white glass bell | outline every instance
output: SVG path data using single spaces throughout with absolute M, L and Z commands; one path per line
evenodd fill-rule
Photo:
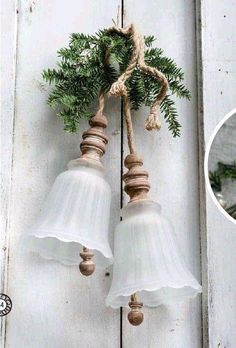
M 148 199 L 147 194 L 150 188 L 148 180 L 148 173 L 141 168 L 143 164 L 142 159 L 135 153 L 130 153 L 125 160 L 125 165 L 129 170 L 124 176 L 125 185 L 124 189 L 130 197 L 130 201 L 126 207 L 122 209 L 122 220 L 116 227 L 114 239 L 114 258 L 113 277 L 111 287 L 105 303 L 114 308 L 129 306 L 131 310 L 128 315 L 129 322 L 133 325 L 140 325 L 143 320 L 143 314 L 140 309 L 143 305 L 152 307 L 170 303 L 176 301 L 189 297 L 194 297 L 197 293 L 201 292 L 201 287 L 186 267 L 177 247 L 172 227 L 168 220 L 161 215 L 161 209 L 160 205 Z
M 30 250 L 36 252 L 46 259 L 53 259 L 67 265 L 75 265 L 80 264 L 80 270 L 85 275 L 89 275 L 93 273 L 95 267 L 92 258 L 94 255 L 94 262 L 99 266 L 105 267 L 112 263 L 113 258 L 108 239 L 108 235 L 110 208 L 111 194 L 110 188 L 104 177 L 104 170 L 99 158 L 104 154 L 107 139 L 103 131 L 107 124 L 105 117 L 100 114 L 96 114 L 90 121 L 91 128 L 83 134 L 83 141 L 81 145 L 82 156 L 78 159 L 69 162 L 68 166 L 68 170 L 60 174 L 56 179 L 49 195 L 35 224 L 31 229 L 28 235 L 25 236 L 25 243 Z M 80 256 L 85 260 L 81 262 Z
M 152 307 L 170 303 L 188 297 L 194 297 L 197 293 L 201 292 L 201 287 L 186 267 L 178 251 L 173 233 L 172 226 L 168 220 L 161 215 L 161 209 L 160 205 L 149 200 L 139 200 L 130 203 L 122 210 L 122 220 L 115 229 L 114 257 L 113 276 L 112 285 L 106 301 L 107 305 L 115 308 L 128 306 L 130 295 L 136 293 L 144 305 Z

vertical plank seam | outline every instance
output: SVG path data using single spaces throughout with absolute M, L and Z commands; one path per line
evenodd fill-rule
M 124 143 L 123 145 L 124 139 L 124 124 L 123 120 L 124 112 L 123 102 L 121 100 L 121 118 L 120 116 L 121 122 L 121 150 L 120 148 L 121 154 L 121 164 L 120 186 L 120 207 L 122 210 L 123 206 L 123 175 L 124 167 L 123 169 L 124 151 Z M 124 308 L 120 307 L 120 348 L 123 348 L 123 309 Z M 124 0 L 121 0 L 121 26 L 123 29 L 124 25 Z M 123 217 L 120 217 L 120 221 L 122 218 Z
M 120 209 L 124 208 L 123 207 L 123 179 L 122 181 L 123 173 L 123 151 L 124 153 L 123 144 L 124 135 L 123 128 L 123 103 L 121 100 L 121 118 L 120 116 L 121 122 L 121 146 L 120 151 L 121 157 L 120 155 L 121 160 L 120 165 Z M 123 309 L 124 308 L 120 307 L 120 348 L 124 347 L 123 346 Z M 122 216 L 120 216 L 120 221 L 122 220 Z
M 12 138 L 11 136 L 12 142 L 11 157 L 10 178 L 8 200 L 7 212 L 6 227 L 6 236 L 5 240 L 6 250 L 5 260 L 3 270 L 3 288 L 5 293 L 8 293 L 8 273 L 10 258 L 10 236 L 9 234 L 11 222 L 10 217 L 11 219 L 12 195 L 13 172 L 14 158 L 14 153 L 15 131 L 16 105 L 16 88 L 17 74 L 18 52 L 18 34 L 19 2 L 18 0 L 15 0 L 14 12 L 15 18 L 15 29 L 14 54 L 13 62 L 14 66 L 13 71 L 14 80 L 13 103 L 13 109 L 12 132 Z M 2 337 L 3 347 L 4 348 L 6 347 L 7 333 L 7 317 L 3 317 L 3 322 L 1 328 L 1 333 Z
M 204 171 L 204 154 L 205 150 L 204 123 L 204 113 L 203 72 L 202 49 L 202 0 L 195 0 L 196 26 L 196 40 L 197 62 L 197 90 L 198 112 L 198 153 L 199 187 L 199 201 L 200 208 L 199 212 L 200 230 L 200 247 L 202 291 L 201 315 L 202 325 L 202 347 L 205 348 L 209 347 L 209 338 L 208 331 L 209 333 L 208 314 L 208 273 L 207 250 L 208 241 L 207 236 L 206 209 L 206 195 Z

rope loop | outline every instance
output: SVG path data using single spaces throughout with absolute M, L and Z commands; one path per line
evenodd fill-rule
M 141 71 L 149 75 L 153 76 L 160 82 L 161 86 L 160 90 L 155 100 L 151 106 L 149 114 L 145 122 L 145 128 L 149 131 L 154 130 L 158 130 L 161 128 L 161 124 L 158 118 L 159 109 L 161 103 L 165 97 L 169 87 L 168 81 L 163 73 L 157 69 L 153 67 L 148 66 L 145 62 L 145 44 L 143 36 L 139 33 L 136 27 L 132 24 L 125 28 L 119 28 L 115 26 L 107 30 L 110 32 L 115 32 L 121 35 L 131 36 L 133 43 L 133 48 L 131 58 L 129 63 L 126 69 L 120 76 L 117 81 L 113 83 L 108 94 L 114 96 L 124 97 L 124 108 L 127 127 L 127 132 L 128 142 L 130 153 L 135 153 L 134 136 L 131 116 L 130 103 L 129 99 L 127 95 L 127 89 L 125 83 L 132 73 L 137 66 L 139 67 Z

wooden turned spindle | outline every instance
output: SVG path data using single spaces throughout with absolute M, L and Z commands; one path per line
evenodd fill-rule
M 88 130 L 84 132 L 82 136 L 83 140 L 80 145 L 81 153 L 80 159 L 83 159 L 91 163 L 92 162 L 97 164 L 102 168 L 101 158 L 105 152 L 105 148 L 108 142 L 108 139 L 104 132 L 104 130 L 107 126 L 108 123 L 106 118 L 100 110 L 89 120 L 89 125 L 91 126 Z M 95 270 L 95 263 L 91 260 L 94 255 L 87 247 L 83 247 L 83 251 L 79 254 L 83 260 L 79 265 L 80 272 L 86 276 L 90 276 Z
M 127 173 L 124 174 L 123 179 L 125 183 L 124 189 L 126 193 L 130 196 L 130 201 L 129 203 L 140 200 L 144 200 L 148 199 L 148 193 L 150 189 L 150 185 L 148 181 L 148 172 L 142 169 L 143 164 L 143 160 L 135 153 L 131 153 L 126 157 L 124 162 L 125 166 L 128 170 Z M 132 308 L 128 314 L 128 320 L 131 325 L 136 326 L 140 325 L 143 321 L 144 317 L 143 313 L 141 311 L 142 306 L 143 308 L 143 303 L 137 300 L 137 295 L 133 294 L 129 303 L 129 307 Z
M 129 313 L 128 314 L 128 320 L 131 325 L 136 326 L 140 325 L 143 321 L 144 317 L 143 313 L 141 311 L 142 306 L 143 308 L 143 303 L 138 301 L 135 293 L 132 295 L 131 296 L 131 301 L 129 302 L 129 306 L 131 309 Z
M 136 201 L 139 200 L 147 199 L 147 195 L 150 189 L 150 185 L 148 181 L 148 172 L 142 169 L 143 161 L 136 153 L 131 153 L 133 154 L 130 154 L 126 157 L 124 162 L 125 166 L 128 170 L 128 172 L 124 174 L 123 179 L 125 183 L 124 189 L 126 193 L 130 196 L 130 202 Z
M 89 160 L 93 160 L 99 162 L 100 162 L 100 158 L 104 155 L 105 151 L 105 147 L 108 142 L 108 139 L 104 132 L 104 130 L 107 126 L 108 123 L 106 117 L 99 111 L 90 119 L 89 123 L 91 127 L 86 131 L 84 132 L 82 136 L 83 140 L 81 144 L 80 143 L 80 147 L 82 154 L 80 158 L 81 158 Z
M 94 255 L 91 251 L 91 250 L 85 247 L 83 247 L 83 251 L 80 254 L 80 256 L 83 260 L 79 265 L 80 272 L 85 276 L 89 276 L 94 273 L 95 269 L 95 265 L 92 259 Z

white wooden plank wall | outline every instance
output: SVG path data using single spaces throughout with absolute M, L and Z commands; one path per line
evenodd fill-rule
M 46 104 L 48 89 L 41 77 L 42 68 L 53 67 L 56 61 L 56 50 L 68 44 L 68 35 L 72 32 L 83 32 L 92 33 L 101 28 L 111 26 L 112 18 L 124 21 L 124 26 L 134 21 L 145 34 L 154 34 L 158 39 L 156 43 L 185 70 L 186 82 L 192 94 L 191 102 L 177 101 L 182 126 L 182 137 L 173 140 L 164 123 L 160 134 L 144 132 L 144 122 L 147 110 L 139 111 L 134 117 L 137 145 L 144 159 L 145 167 L 150 173 L 151 197 L 162 204 L 163 211 L 175 224 L 177 237 L 185 259 L 193 274 L 200 280 L 200 246 L 198 144 L 201 140 L 207 141 L 215 126 L 225 113 L 235 106 L 236 83 L 235 67 L 236 45 L 232 39 L 235 29 L 236 1 L 223 1 L 196 0 L 203 22 L 199 26 L 202 50 L 196 50 L 195 2 L 191 0 L 141 1 L 128 0 L 96 1 L 69 0 L 65 1 L 2 0 L 2 10 L 2 85 L 2 185 L 3 218 L 0 237 L 0 262 L 1 290 L 9 294 L 13 301 L 13 310 L 1 323 L 1 348 L 20 348 L 101 348 L 142 348 L 186 348 L 195 348 L 204 346 L 217 347 L 234 347 L 236 343 L 236 298 L 235 294 L 236 282 L 234 267 L 236 260 L 236 243 L 235 226 L 225 220 L 207 195 L 207 230 L 203 231 L 207 262 L 202 271 L 204 278 L 208 280 L 204 289 L 204 312 L 209 314 L 209 324 L 204 320 L 204 344 L 202 336 L 201 304 L 200 298 L 175 306 L 144 309 L 145 321 L 140 328 L 132 328 L 126 321 L 127 310 L 123 310 L 121 322 L 119 310 L 106 309 L 104 302 L 110 283 L 110 277 L 103 271 L 88 279 L 81 277 L 77 268 L 67 268 L 53 262 L 47 262 L 24 252 L 19 245 L 19 237 L 33 222 L 55 178 L 65 167 L 69 160 L 78 156 L 81 133 L 87 126 L 84 122 L 78 135 L 65 134 L 62 124 Z M 109 170 L 108 177 L 113 193 L 111 230 L 119 220 L 121 140 L 122 136 L 120 102 L 110 101 L 106 111 L 109 121 L 108 131 L 110 140 L 104 163 Z M 203 75 L 203 97 L 204 139 L 198 138 L 197 71 L 199 64 L 196 53 L 202 57 Z M 123 148 L 126 152 L 126 140 Z
M 1 208 L 0 231 L 0 289 L 4 289 L 4 280 L 7 279 L 7 262 L 4 261 L 8 259 L 7 238 L 7 231 L 9 227 L 9 220 L 8 216 L 10 201 L 10 196 L 12 172 L 13 140 L 14 106 L 14 97 L 16 57 L 16 47 L 17 27 L 16 14 L 15 16 L 16 6 L 15 1 L 6 1 L 1 4 L 1 68 L 1 81 Z M 0 319 L 0 344 L 3 346 L 1 342 L 4 338 L 5 326 L 5 322 Z
M 204 122 L 205 142 L 207 143 L 211 134 L 218 123 L 222 118 L 236 106 L 236 39 L 235 35 L 236 29 L 236 1 L 219 1 L 201 0 L 201 6 L 202 28 L 202 57 L 203 79 L 203 106 Z M 236 258 L 236 226 L 231 222 L 225 219 L 213 202 L 208 193 L 207 195 L 206 207 L 207 229 L 207 256 L 208 264 L 204 264 L 203 272 L 207 272 L 208 282 L 208 329 L 209 347 L 215 348 L 232 347 L 236 347 L 236 274 L 235 270 Z

